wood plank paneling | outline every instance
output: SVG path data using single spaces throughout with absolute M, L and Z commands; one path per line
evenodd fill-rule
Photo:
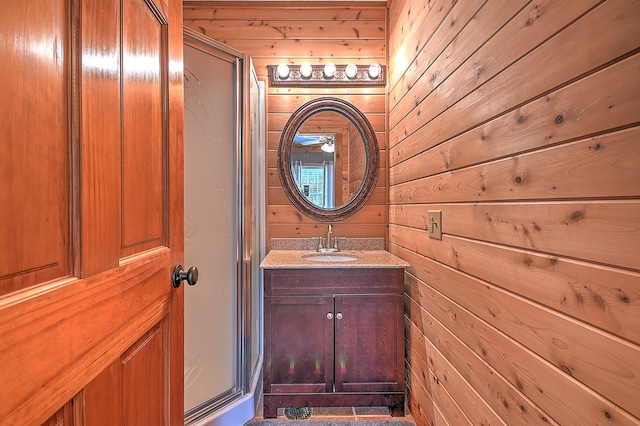
M 635 200 L 620 200 L 614 202 L 594 201 L 579 203 L 564 202 L 542 203 L 529 203 L 435 204 L 428 207 L 437 210 L 442 209 L 445 218 L 442 228 L 446 234 L 509 245 L 558 256 L 565 256 L 613 266 L 634 268 L 638 259 L 637 254 L 640 249 L 640 227 L 637 222 L 640 215 L 640 203 Z M 398 206 L 393 206 L 391 211 L 397 211 Z M 625 247 L 624 252 L 620 253 L 620 247 Z M 427 221 L 422 217 L 422 223 Z
M 428 68 L 438 57 L 445 47 L 449 45 L 458 33 L 469 24 L 476 25 L 475 20 L 470 21 L 486 2 L 485 0 L 475 0 L 462 3 L 453 1 L 441 0 L 437 2 L 432 2 L 434 11 L 429 13 L 422 22 L 423 28 L 429 28 L 429 31 L 410 31 L 404 29 L 405 23 L 413 13 L 414 4 L 410 2 L 400 2 L 392 3 L 402 5 L 395 11 L 390 13 L 390 21 L 403 15 L 402 25 L 390 27 L 389 46 L 395 53 L 395 59 L 400 61 L 405 65 L 390 68 L 390 105 L 394 105 L 418 82 L 421 77 L 426 80 L 435 77 L 434 73 L 422 77 Z M 417 51 L 414 61 L 409 62 L 405 60 L 406 51 Z M 462 52 L 456 55 L 457 61 L 463 60 L 466 55 Z M 456 43 L 450 47 L 459 53 L 460 46 Z M 400 36 L 391 31 L 392 27 L 396 32 L 400 30 Z M 475 31 L 482 31 L 486 23 Z M 427 40 L 429 48 L 425 48 Z M 432 7 L 428 3 L 424 6 Z
M 292 113 L 274 113 L 270 112 L 268 116 L 267 130 L 270 132 L 281 132 L 289 119 Z M 375 132 L 384 132 L 386 120 L 384 113 L 370 113 L 367 114 L 367 118 Z
M 637 94 L 640 89 L 640 83 L 635 77 L 640 74 L 640 55 L 636 54 L 613 65 L 514 110 L 458 136 L 441 143 L 437 148 L 424 151 L 403 161 L 398 156 L 392 160 L 396 170 L 393 175 L 395 184 L 448 170 L 452 170 L 487 161 L 589 136 L 623 127 L 636 125 L 639 119 L 640 99 Z M 629 84 L 634 85 L 630 91 Z
M 427 262 L 431 272 L 429 282 L 432 287 L 485 321 L 490 323 L 505 334 L 521 342 L 526 342 L 527 347 L 553 364 L 561 371 L 588 385 L 602 395 L 616 400 L 619 405 L 637 416 L 640 410 L 636 403 L 636 397 L 640 392 L 640 366 L 637 362 L 637 348 L 620 339 L 579 323 L 567 317 L 501 290 L 495 286 L 460 273 L 453 269 Z
M 574 2 L 565 1 L 513 2 L 496 0 L 469 2 L 390 0 L 389 5 L 389 249 L 412 264 L 406 275 L 406 329 L 412 345 L 423 338 L 432 382 L 427 395 L 435 407 L 419 412 L 432 424 L 579 424 L 640 425 L 640 267 L 640 170 L 639 127 L 640 71 L 640 4 L 618 0 Z M 428 237 L 427 211 L 442 210 L 442 241 Z M 408 371 L 422 368 L 416 353 L 407 354 Z M 418 401 L 409 393 L 411 408 Z
M 276 20 L 269 21 L 239 20 L 226 20 L 218 19 L 214 21 L 207 19 L 197 19 L 185 21 L 190 28 L 196 28 L 205 35 L 214 33 L 218 39 L 239 39 L 272 41 L 279 38 L 299 40 L 312 39 L 338 40 L 355 38 L 368 39 L 384 39 L 384 21 L 348 21 L 344 20 L 336 21 L 310 21 L 304 26 L 299 26 L 289 20 L 284 20 L 280 17 Z
M 600 136 L 523 154 L 446 173 L 442 173 L 395 185 L 390 190 L 390 200 L 394 204 L 465 201 L 526 200 L 616 197 L 638 197 L 640 193 L 640 170 L 634 166 L 640 162 L 640 153 L 636 139 L 640 132 L 638 127 L 626 131 L 605 134 Z
M 268 80 L 268 66 L 282 62 L 292 65 L 307 62 L 314 64 L 326 63 L 367 65 L 374 61 L 386 65 L 387 49 L 386 4 L 379 2 L 308 2 L 301 3 L 281 2 L 185 2 L 184 20 L 185 25 L 233 47 L 251 56 L 259 78 Z M 364 113 L 371 123 L 378 139 L 381 161 L 381 174 L 374 193 L 364 208 L 343 222 L 351 225 L 342 229 L 339 223 L 334 225 L 334 236 L 387 237 L 387 227 L 387 93 L 386 87 L 364 88 L 272 88 L 267 84 L 267 206 L 267 238 L 300 237 L 320 236 L 326 233 L 326 225 L 302 216 L 285 197 L 281 187 L 276 161 L 276 152 L 282 130 L 292 113 L 305 102 L 323 96 L 336 97 L 350 102 Z
M 291 2 L 267 1 L 224 3 L 213 1 L 188 1 L 184 2 L 184 18 L 186 23 L 194 19 L 231 20 L 229 19 L 257 21 L 282 20 L 284 16 L 287 20 L 299 21 L 385 21 L 386 14 L 384 5 L 381 6 L 379 2 L 360 2 L 356 3 L 348 1 L 330 2 L 307 2 L 303 5 Z
M 449 89 L 441 88 L 429 95 L 400 121 L 390 120 L 390 146 L 395 146 L 404 135 L 413 136 L 402 141 L 402 158 L 416 154 L 432 146 L 534 99 L 542 97 L 548 92 L 568 84 L 594 71 L 635 51 L 640 43 L 640 32 L 635 31 L 640 10 L 640 3 L 611 0 L 602 4 L 511 65 L 479 87 L 474 84 L 468 85 L 468 80 L 478 78 L 473 75 L 460 75 L 455 70 L 447 79 Z M 459 93 L 456 87 L 468 87 L 471 92 Z M 499 92 L 500 96 L 483 96 L 487 93 L 494 94 Z M 395 161 L 396 155 L 392 150 L 391 157 Z M 455 90 L 455 96 L 450 91 Z
M 457 381 L 463 377 L 468 383 L 458 383 L 449 385 L 454 393 L 465 392 L 469 386 L 477 393 L 472 402 L 476 399 L 478 407 L 487 404 L 481 413 L 485 413 L 482 419 L 477 420 L 475 424 L 502 424 L 508 418 L 509 424 L 546 425 L 555 424 L 554 420 L 549 420 L 529 399 L 519 393 L 516 387 L 505 379 L 480 356 L 472 351 L 467 350 L 463 342 L 457 338 L 422 307 L 420 307 L 424 324 L 422 328 L 426 336 L 425 343 L 431 356 L 429 364 L 437 377 L 441 377 L 446 381 L 452 381 L 447 377 L 451 374 L 458 374 Z M 471 406 L 464 411 L 479 412 Z M 424 285 L 415 278 L 410 278 L 420 286 Z M 421 291 L 421 297 L 428 297 L 428 293 Z M 464 400 L 465 396 L 456 396 L 456 400 Z M 489 382 L 492 386 L 485 386 Z M 433 344 L 437 341 L 438 345 Z
M 393 240 L 405 247 L 412 247 L 416 252 L 471 275 L 492 283 L 519 295 L 559 311 L 635 343 L 640 343 L 640 331 L 636 325 L 640 319 L 636 305 L 640 299 L 640 273 L 605 266 L 595 267 L 591 263 L 554 255 L 515 248 L 511 245 L 491 244 L 481 238 L 455 237 L 447 231 L 441 242 L 427 238 L 422 230 L 392 225 L 389 232 Z M 396 221 L 401 216 L 392 210 L 391 220 Z M 502 244 L 511 244 L 502 239 Z
M 542 422 L 553 421 L 563 425 L 585 424 L 590 421 L 594 424 L 637 425 L 637 419 L 563 371 L 536 354 L 512 337 L 498 330 L 489 322 L 485 321 L 462 307 L 458 303 L 439 292 L 431 283 L 442 281 L 441 286 L 456 285 L 442 277 L 440 264 L 428 258 L 392 244 L 391 251 L 412 263 L 407 276 L 414 276 L 421 293 L 420 305 L 423 309 L 421 315 L 425 322 L 421 328 L 429 341 L 439 349 L 459 371 L 467 368 L 457 363 L 468 363 L 467 358 L 473 355 L 464 351 L 472 351 L 521 393 L 515 398 L 529 398 L 539 409 Z M 452 345 L 430 317 L 434 318 L 464 345 Z M 500 376 L 488 376 L 490 381 L 481 385 L 499 389 Z M 517 424 L 518 416 L 504 419 Z M 438 407 L 437 396 L 433 400 Z

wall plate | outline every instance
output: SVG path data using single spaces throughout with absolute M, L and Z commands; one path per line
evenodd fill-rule
M 427 220 L 427 228 L 429 237 L 440 240 L 442 239 L 442 211 L 438 210 L 429 210 Z

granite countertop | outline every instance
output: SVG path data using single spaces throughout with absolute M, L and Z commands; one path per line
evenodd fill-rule
M 330 268 L 334 269 L 355 268 L 405 268 L 410 266 L 407 262 L 385 250 L 344 250 L 334 253 L 320 253 L 310 250 L 270 250 L 260 265 L 264 269 L 325 269 Z M 320 255 L 324 256 L 339 255 L 350 255 L 355 256 L 359 259 L 346 261 L 316 261 L 307 259 L 303 256 Z

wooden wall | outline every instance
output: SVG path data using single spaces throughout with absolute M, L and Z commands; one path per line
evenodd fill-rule
M 259 78 L 267 80 L 268 66 L 284 62 L 290 65 L 303 63 L 320 64 L 326 63 L 367 65 L 374 62 L 386 65 L 386 5 L 382 2 L 186 2 L 184 13 L 185 25 L 235 48 L 251 56 Z M 268 86 L 267 120 L 268 139 L 267 154 L 267 238 L 323 236 L 326 232 L 326 224 L 308 218 L 297 211 L 288 200 L 282 190 L 277 169 L 276 152 L 281 132 L 290 114 L 307 101 L 320 96 L 330 96 L 345 99 L 360 109 L 370 121 L 378 138 L 382 168 L 374 194 L 363 209 L 350 218 L 333 224 L 334 236 L 363 237 L 386 237 L 388 232 L 386 122 L 386 88 L 338 88 L 324 89 L 272 88 Z
M 390 250 L 412 264 L 406 276 L 406 321 L 408 382 L 412 413 L 420 424 L 451 425 L 615 425 L 640 425 L 640 2 L 617 0 L 598 1 L 518 0 L 389 0 L 389 142 Z M 442 210 L 442 241 L 427 237 L 427 211 Z

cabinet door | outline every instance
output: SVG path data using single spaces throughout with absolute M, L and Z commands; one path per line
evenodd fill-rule
M 403 295 L 368 295 L 364 296 L 335 296 L 335 391 L 340 392 L 396 391 L 404 389 L 403 360 L 404 356 L 403 303 Z
M 333 341 L 334 337 L 333 304 L 333 296 L 283 296 L 283 297 L 265 297 L 265 358 L 264 389 L 266 393 L 289 392 L 332 392 L 334 374 L 333 367 Z

